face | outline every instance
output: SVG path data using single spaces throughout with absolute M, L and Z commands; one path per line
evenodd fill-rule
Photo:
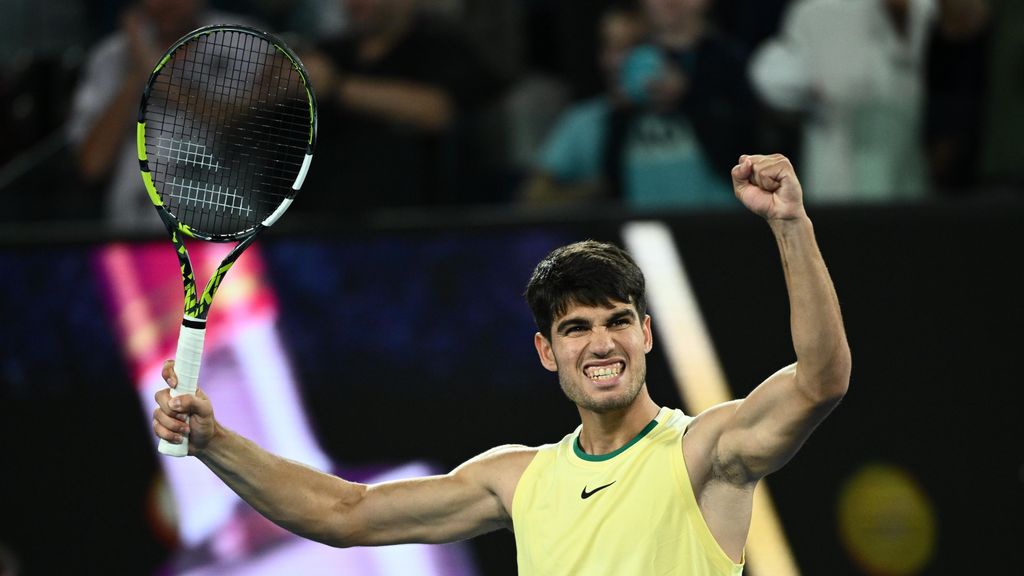
M 629 50 L 642 41 L 646 31 L 642 19 L 622 13 L 613 13 L 606 16 L 601 22 L 601 46 L 600 63 L 605 73 L 610 79 L 614 79 L 621 67 L 622 62 Z
M 630 406 L 645 384 L 646 372 L 645 354 L 653 348 L 649 315 L 640 320 L 634 305 L 615 301 L 611 307 L 595 307 L 572 304 L 567 312 L 553 321 L 550 341 L 539 333 L 535 335 L 535 343 L 541 362 L 548 370 L 558 373 L 560 384 L 567 397 L 579 407 L 597 413 L 606 413 Z
M 709 6 L 711 0 L 643 0 L 643 6 L 652 27 L 658 31 L 672 30 L 684 24 L 690 19 L 703 17 Z

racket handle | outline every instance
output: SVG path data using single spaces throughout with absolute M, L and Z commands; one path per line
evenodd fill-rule
M 170 390 L 171 397 L 176 397 L 184 395 L 194 395 L 197 385 L 203 349 L 205 334 L 205 321 L 198 321 L 186 318 L 185 322 L 182 326 L 179 335 L 174 367 L 177 378 L 177 387 Z M 158 446 L 158 451 L 163 454 L 182 458 L 188 454 L 188 436 L 183 434 L 183 441 L 179 444 L 174 444 L 161 439 Z M 185 324 L 200 325 L 203 327 L 193 327 Z

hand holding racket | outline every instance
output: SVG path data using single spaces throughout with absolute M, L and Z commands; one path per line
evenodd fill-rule
M 193 394 L 173 395 L 178 382 L 174 369 L 174 360 L 167 360 L 162 369 L 162 377 L 170 387 L 159 390 L 154 396 L 158 406 L 153 413 L 153 428 L 158 437 L 166 439 L 172 447 L 184 441 L 192 452 L 203 449 L 213 437 L 217 429 L 212 404 L 201 388 L 197 388 Z
M 293 202 L 309 169 L 316 138 L 316 101 L 306 73 L 297 56 L 273 35 L 244 26 L 216 25 L 192 31 L 168 49 L 151 74 L 144 91 L 138 117 L 137 140 L 140 167 L 146 190 L 168 231 L 177 254 L 184 287 L 184 313 L 176 354 L 177 387 L 171 390 L 172 397 L 196 393 L 209 307 L 227 271 L 258 234 L 275 223 Z M 210 277 L 203 292 L 199 294 L 183 236 L 213 242 L 238 242 Z M 178 444 L 161 439 L 158 451 L 178 457 L 188 454 L 188 435 Z

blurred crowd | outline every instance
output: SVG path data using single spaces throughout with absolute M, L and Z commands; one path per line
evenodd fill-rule
M 296 212 L 342 216 L 385 207 L 492 205 L 622 206 L 640 211 L 738 208 L 728 180 L 729 170 L 743 152 L 783 152 L 795 160 L 809 203 L 841 205 L 1024 195 L 1024 149 L 1015 142 L 1024 122 L 1024 34 L 1024 3 L 1013 0 L 97 0 L 8 0 L 0 10 L 0 187 L 10 201 L 2 221 L 92 218 L 123 229 L 160 228 L 143 191 L 135 153 L 135 118 L 144 81 L 163 50 L 187 31 L 209 23 L 246 23 L 278 33 L 299 53 L 311 76 L 320 106 L 318 149 Z

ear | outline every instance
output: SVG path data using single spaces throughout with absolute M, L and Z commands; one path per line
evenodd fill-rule
M 546 369 L 552 372 L 558 372 L 557 363 L 555 360 L 551 343 L 546 337 L 539 332 L 536 332 L 534 340 L 535 346 L 541 363 Z
M 645 317 L 642 326 L 644 337 L 644 345 L 645 353 L 649 353 L 653 347 L 653 335 L 651 327 L 651 319 L 650 315 L 645 315 Z

